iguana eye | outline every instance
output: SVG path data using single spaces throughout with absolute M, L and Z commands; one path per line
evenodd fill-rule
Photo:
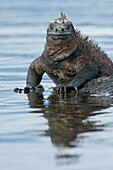
M 58 29 L 56 27 L 55 32 L 58 32 Z

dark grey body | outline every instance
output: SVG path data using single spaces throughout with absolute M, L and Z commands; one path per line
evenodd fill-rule
M 58 86 L 74 87 L 76 88 L 78 87 L 87 81 L 92 79 L 96 77 L 98 74 L 98 69 L 95 63 L 82 56 L 78 56 L 78 52 L 76 51 L 66 59 L 63 60 L 58 62 L 52 61 L 47 57 L 45 52 L 43 52 L 42 56 L 34 60 L 30 67 L 28 71 L 27 80 L 27 86 L 29 87 L 33 87 L 38 86 L 41 81 L 44 72 L 46 72 L 48 76 L 52 79 L 54 83 Z

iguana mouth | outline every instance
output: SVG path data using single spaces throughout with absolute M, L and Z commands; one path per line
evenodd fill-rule
M 71 34 L 69 33 L 68 35 L 67 33 L 63 34 L 61 33 L 57 34 L 53 33 L 49 33 L 48 35 L 61 36 L 67 36 Z
M 70 33 L 49 33 L 48 36 L 53 39 L 63 39 L 61 40 L 65 39 L 68 39 L 70 37 Z

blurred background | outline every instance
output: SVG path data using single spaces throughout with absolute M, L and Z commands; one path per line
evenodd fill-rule
M 113 0 L 67 0 L 63 1 L 59 0 L 56 1 L 52 0 L 0 0 L 0 111 L 0 169 L 5 170 L 9 169 L 14 170 L 32 170 L 30 169 L 36 170 L 37 168 L 41 170 L 59 169 L 66 170 L 78 170 L 113 169 L 112 159 L 113 155 L 113 111 L 111 98 L 87 98 L 82 97 L 75 99 L 60 102 L 50 88 L 55 86 L 45 73 L 42 83 L 45 88 L 43 95 L 29 96 L 22 94 L 15 94 L 12 90 L 16 87 L 24 87 L 28 68 L 30 63 L 43 52 L 45 41 L 47 25 L 49 21 L 59 17 L 60 12 L 66 13 L 67 18 L 72 21 L 73 25 L 86 35 L 88 35 L 105 50 L 113 62 Z M 92 122 L 96 122 L 97 127 L 95 128 Z M 51 93 L 54 98 L 51 98 Z M 77 115 L 74 118 L 73 115 Z

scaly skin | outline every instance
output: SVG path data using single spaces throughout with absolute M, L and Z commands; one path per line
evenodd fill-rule
M 78 31 L 75 30 L 71 22 L 72 21 L 67 20 L 65 16 L 66 15 L 61 14 L 61 18 L 54 20 L 50 22 L 47 31 L 46 42 L 44 50 L 41 56 L 33 61 L 30 66 L 28 72 L 27 77 L 26 86 L 30 88 L 33 87 L 38 87 L 42 79 L 43 74 L 46 72 L 48 76 L 52 79 L 55 84 L 57 85 L 58 89 L 63 87 L 65 88 L 72 87 L 77 88 L 79 87 L 88 81 L 93 79 L 94 78 L 106 75 L 106 76 L 113 75 L 113 62 L 109 59 L 107 55 L 94 45 L 87 40 L 87 37 L 83 38 Z

